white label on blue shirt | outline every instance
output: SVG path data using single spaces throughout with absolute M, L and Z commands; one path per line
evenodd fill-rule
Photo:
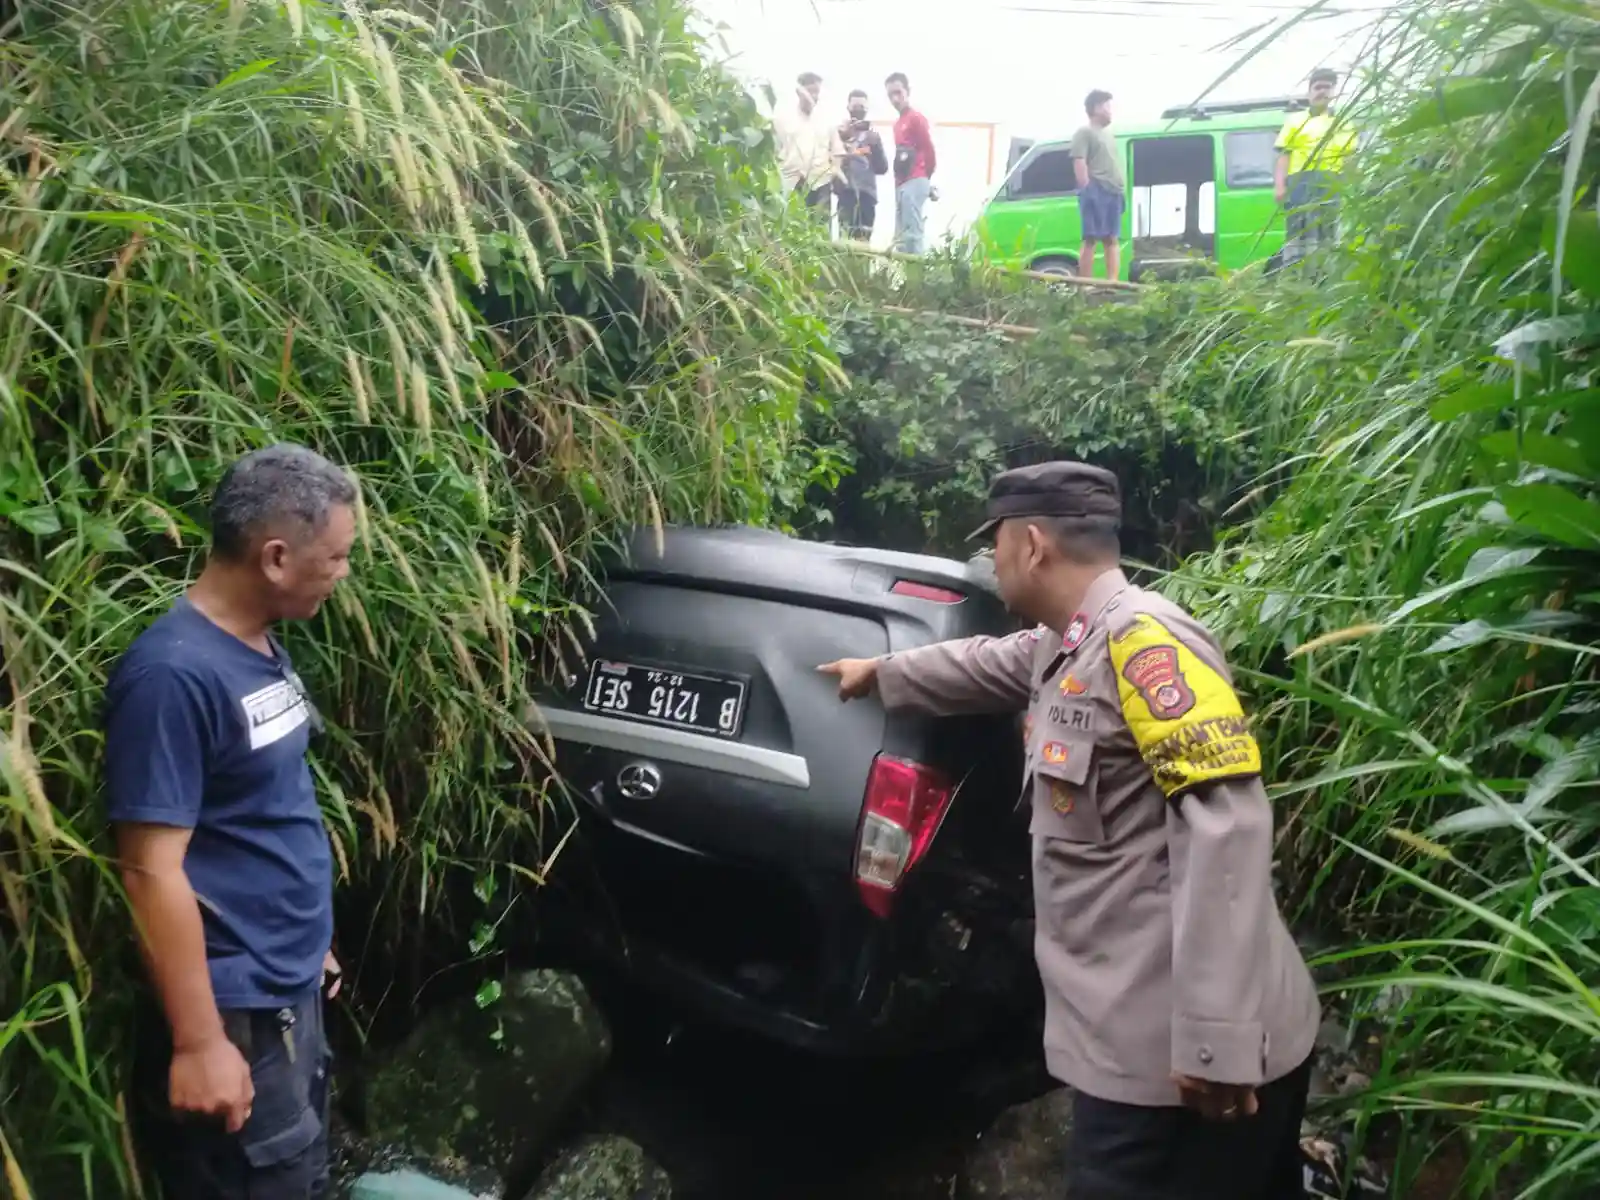
M 292 733 L 308 721 L 307 705 L 296 689 L 286 681 L 281 681 L 243 697 L 242 702 L 249 728 L 251 749 L 256 750 L 271 745 Z

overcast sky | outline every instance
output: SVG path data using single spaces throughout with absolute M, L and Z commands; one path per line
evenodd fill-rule
M 893 70 L 911 77 L 914 102 L 936 125 L 958 121 L 993 125 L 997 163 L 986 163 L 989 131 L 941 131 L 939 185 L 946 199 L 929 211 L 930 231 L 964 225 L 980 207 L 1004 167 L 1009 138 L 1067 135 L 1083 120 L 1082 98 L 1093 87 L 1114 92 L 1116 119 L 1121 125 L 1158 119 L 1164 109 L 1196 98 L 1274 29 L 1287 25 L 1309 5 L 1285 0 L 693 0 L 707 20 L 723 24 L 734 70 L 751 82 L 771 82 L 781 100 L 792 92 L 794 75 L 810 69 L 824 76 L 824 110 L 842 110 L 853 86 L 870 92 L 873 119 L 892 120 L 881 82 Z M 1342 69 L 1354 61 L 1382 0 L 1327 0 L 1327 12 L 1288 28 L 1271 46 L 1248 60 L 1214 94 L 1220 98 L 1251 98 L 1302 92 L 1308 72 L 1323 64 Z

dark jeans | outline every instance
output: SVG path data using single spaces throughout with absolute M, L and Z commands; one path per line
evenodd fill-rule
M 225 1033 L 250 1063 L 255 1093 L 250 1116 L 240 1133 L 229 1135 L 219 1122 L 174 1113 L 168 1104 L 167 1085 L 172 1050 L 168 1025 L 152 999 L 142 1006 L 136 1029 L 133 1122 L 140 1160 L 158 1176 L 166 1200 L 321 1200 L 328 1188 L 327 1130 L 330 1062 L 319 995 L 286 1009 L 224 1012 Z
M 841 232 L 848 238 L 861 241 L 869 241 L 875 225 L 877 202 L 877 197 L 851 188 L 843 188 L 838 193 L 838 213 Z
M 1297 1071 L 1258 1090 L 1259 1111 L 1253 1117 L 1227 1121 L 1210 1121 L 1186 1108 L 1149 1108 L 1110 1102 L 1077 1093 L 1074 1099 L 1074 1124 L 1069 1167 L 1071 1200 L 1304 1200 L 1304 1169 L 1298 1141 L 1309 1089 L 1311 1063 L 1309 1059 Z
M 1289 176 L 1286 206 L 1286 240 L 1284 250 L 1284 262 L 1292 262 L 1304 257 L 1319 247 L 1334 242 L 1338 229 L 1338 201 L 1332 180 L 1325 172 L 1309 171 Z
M 803 198 L 806 207 L 812 215 L 831 221 L 833 186 L 829 183 L 807 191 L 804 184 L 800 183 L 795 186 L 795 193 Z

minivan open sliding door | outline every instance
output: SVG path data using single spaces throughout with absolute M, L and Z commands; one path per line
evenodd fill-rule
M 1215 256 L 1216 232 L 1215 141 L 1210 134 L 1139 138 L 1130 143 L 1132 207 L 1132 247 L 1130 279 L 1152 271 L 1164 272 L 1185 267 Z

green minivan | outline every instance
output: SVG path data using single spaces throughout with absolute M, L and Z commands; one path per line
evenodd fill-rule
M 1230 270 L 1274 258 L 1284 245 L 1284 220 L 1273 193 L 1277 135 L 1289 114 L 1305 109 L 1304 97 L 1206 104 L 1167 110 L 1158 125 L 1114 130 L 1129 184 L 1122 234 L 1124 277 L 1131 279 L 1190 268 L 1209 260 Z M 1008 172 L 974 227 L 984 258 L 1001 266 L 1059 274 L 1075 274 L 1081 241 L 1081 224 L 1070 135 L 1064 139 L 1012 143 Z

